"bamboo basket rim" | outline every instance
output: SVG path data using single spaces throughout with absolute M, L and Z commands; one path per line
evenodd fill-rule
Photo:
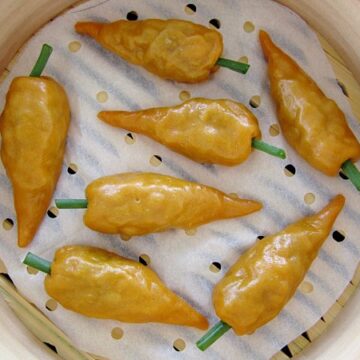
M 328 0 L 310 2 L 306 0 L 274 0 L 294 10 L 301 16 L 319 33 L 328 40 L 322 39 L 322 44 L 335 69 L 336 74 L 343 84 L 355 94 L 355 98 L 349 97 L 355 114 L 360 120 L 360 101 L 355 99 L 360 99 L 360 69 L 358 65 L 360 61 L 360 0 L 348 0 L 345 4 L 340 0 Z M 273 360 L 285 360 L 301 352 L 298 358 L 309 359 L 318 359 L 339 358 L 340 354 L 346 359 L 353 360 L 360 358 L 360 344 L 356 346 L 356 340 L 346 339 L 339 332 L 354 334 L 360 333 L 360 316 L 356 316 L 360 307 L 360 293 L 354 294 L 360 282 L 360 264 L 354 276 L 342 295 L 328 312 L 315 326 L 310 329 L 313 333 L 300 336 L 284 349 L 274 356 Z M 29 2 L 25 0 L 1 0 L 0 9 L 0 31 L 0 48 L 4 51 L 0 60 L 0 74 L 5 71 L 12 58 L 29 37 L 50 20 L 72 6 L 77 5 L 85 0 L 33 0 Z M 0 330 L 3 335 L 0 339 L 0 353 L 7 359 L 37 359 L 41 352 L 41 359 L 53 359 L 58 357 L 34 338 L 30 333 L 22 327 L 21 323 L 9 310 L 0 296 L 0 313 L 4 317 L 0 324 Z M 335 321 L 340 328 L 332 326 L 328 335 L 321 336 L 321 341 L 317 341 L 315 345 L 307 346 L 324 331 L 340 311 L 345 314 Z M 11 292 L 12 286 L 0 275 L 0 290 L 2 286 Z M 9 328 L 21 335 L 19 340 L 9 334 Z M 30 351 L 24 344 L 30 346 L 34 343 L 38 347 L 37 351 Z M 352 296 L 351 304 L 345 311 L 341 310 Z M 0 261 L 0 274 L 4 272 Z M 330 337 L 337 337 L 337 341 L 332 341 Z M 94 359 L 85 354 L 83 358 Z M 21 303 L 21 295 L 16 295 Z M 11 17 L 12 21 L 5 21 Z M 335 47 L 336 53 L 331 49 Z M 26 320 L 22 319 L 26 325 Z M 306 347 L 306 351 L 301 351 Z

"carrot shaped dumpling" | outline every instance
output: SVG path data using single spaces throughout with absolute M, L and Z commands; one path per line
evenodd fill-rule
M 279 233 L 264 238 L 244 253 L 230 269 L 223 279 L 214 287 L 213 302 L 217 315 L 225 322 L 231 326 L 237 335 L 251 334 L 257 329 L 276 317 L 293 295 L 316 257 L 321 246 L 328 236 L 333 224 L 343 207 L 345 200 L 342 195 L 338 195 L 322 210 L 317 214 L 305 218 L 287 227 Z
M 75 312 L 91 317 L 105 319 L 111 319 L 131 323 L 142 323 L 153 322 L 189 326 L 205 330 L 208 326 L 208 320 L 199 313 L 181 298 L 167 288 L 154 271 L 142 264 L 101 249 L 87 246 L 66 246 L 57 250 L 51 269 L 51 274 L 45 278 L 45 287 L 48 294 L 66 308 Z
M 163 78 L 188 83 L 196 83 L 207 79 L 211 73 L 217 70 L 216 62 L 223 51 L 222 35 L 215 30 L 187 21 L 173 19 L 169 20 L 149 19 L 134 22 L 121 20 L 111 23 L 79 22 L 75 26 L 76 31 L 81 34 L 88 35 L 93 38 L 105 48 L 113 52 L 132 64 L 139 65 L 151 72 Z
M 168 107 L 152 108 L 133 112 L 123 111 L 103 111 L 98 114 L 99 119 L 111 125 L 148 136 L 174 151 L 184 155 L 195 161 L 206 163 L 212 163 L 226 165 L 236 165 L 245 161 L 252 151 L 252 138 L 260 138 L 261 134 L 256 117 L 243 105 L 235 101 L 222 99 L 215 100 L 200 98 L 195 98 L 176 106 Z
M 103 233 L 120 234 L 127 236 L 142 235 L 155 232 L 160 232 L 172 228 L 191 229 L 203 224 L 217 220 L 242 216 L 260 210 L 263 205 L 258 202 L 229 196 L 214 188 L 168 176 L 152 173 L 124 173 L 100 178 L 91 183 L 86 190 L 86 195 L 88 202 L 88 208 L 84 216 L 84 224 L 92 229 Z
M 48 77 L 17 77 L 12 82 L 6 98 L 6 104 L 0 119 L 0 129 L 2 138 L 1 153 L 2 160 L 13 187 L 14 200 L 17 217 L 18 235 L 18 246 L 23 247 L 30 243 L 40 225 L 50 203 L 61 170 L 65 148 L 66 137 L 70 119 L 70 111 L 67 96 L 62 87 L 54 80 Z
M 264 31 L 260 31 L 260 42 L 265 56 L 268 62 L 268 74 L 270 81 L 272 97 L 276 103 L 279 123 L 287 141 L 308 163 L 325 174 L 331 176 L 337 175 L 342 164 L 347 160 L 357 161 L 360 157 L 360 144 L 347 124 L 344 114 L 333 100 L 329 99 L 312 79 L 301 69 L 297 63 L 273 43 L 269 35 Z

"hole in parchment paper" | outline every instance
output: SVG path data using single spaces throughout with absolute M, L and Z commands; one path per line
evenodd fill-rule
M 258 240 L 261 240 L 266 236 L 260 235 L 258 236 L 257 237 Z
M 68 49 L 69 51 L 74 53 L 79 51 L 82 45 L 81 44 L 79 41 L 73 41 L 68 44 Z
M 252 96 L 249 102 L 250 106 L 253 108 L 258 108 L 261 104 L 261 97 L 258 95 L 254 95 L 256 96 Z
M 305 332 L 301 334 L 308 342 L 312 342 L 311 338 L 310 337 L 308 332 L 306 330 Z
M 28 266 L 26 267 L 28 274 L 33 275 L 35 275 L 39 273 L 39 270 L 36 269 L 30 266 Z
M 187 13 L 189 15 L 194 15 L 192 14 L 196 13 L 196 11 L 197 9 L 195 4 L 187 4 L 185 7 L 185 13 Z
M 8 69 L 4 69 L 2 73 L 0 75 L 0 84 L 3 83 L 8 76 L 10 72 L 9 71 Z
M 120 327 L 114 327 L 111 332 L 111 334 L 112 338 L 116 340 L 120 340 L 123 336 L 124 332 L 123 331 Z
M 131 236 L 123 234 L 120 235 L 121 240 L 125 241 L 129 241 L 131 238 Z
M 234 193 L 229 193 L 227 194 L 230 198 L 235 199 L 239 199 L 239 198 L 238 194 L 233 192 Z
M 151 155 L 150 161 L 149 161 L 151 165 L 156 167 L 160 166 L 162 162 L 162 158 L 158 155 L 153 155 L 152 157 Z
M 180 338 L 176 339 L 173 343 L 173 346 L 174 350 L 178 351 L 179 352 L 184 350 L 186 346 L 186 344 L 184 340 Z
M 7 273 L 7 269 L 4 263 L 0 257 L 0 274 L 4 274 Z
M 194 236 L 196 234 L 197 230 L 196 228 L 192 228 L 190 229 L 186 229 L 185 231 L 186 235 L 190 236 Z
M 309 294 L 309 293 L 313 292 L 314 288 L 313 284 L 311 282 L 307 281 L 303 281 L 299 286 L 299 290 L 303 293 L 305 294 Z
M 14 221 L 10 218 L 6 218 L 3 222 L 3 224 L 2 224 L 4 229 L 8 231 L 12 229 L 14 225 Z
M 221 271 L 221 263 L 214 261 L 216 262 L 212 262 L 209 267 L 209 270 L 214 273 L 217 273 Z
M 138 15 L 136 11 L 132 11 L 128 12 L 126 18 L 128 19 L 126 20 L 132 21 L 136 21 L 138 19 Z
M 191 95 L 189 91 L 184 90 L 179 93 L 179 98 L 181 101 L 185 101 L 190 99 Z
M 294 176 L 296 172 L 296 168 L 291 164 L 289 164 L 285 166 L 284 171 L 285 175 L 289 177 L 290 177 Z
M 47 212 L 48 217 L 52 218 L 56 218 L 58 216 L 59 212 L 59 210 L 55 207 L 50 207 Z
M 91 353 L 87 353 L 91 356 L 92 359 L 97 360 L 110 360 L 109 358 L 103 357 L 103 356 Z
M 214 18 L 214 19 L 209 20 L 209 24 L 213 26 L 214 28 L 219 29 L 220 29 L 221 25 L 220 21 L 218 19 Z
M 108 99 L 108 93 L 105 91 L 100 91 L 96 94 L 96 98 L 99 103 L 105 103 Z
M 243 24 L 243 28 L 245 32 L 250 33 L 254 31 L 255 30 L 255 26 L 251 21 L 247 21 Z
M 134 144 L 135 142 L 135 135 L 131 133 L 127 133 L 125 136 L 125 142 L 130 145 Z
M 270 125 L 269 130 L 270 135 L 274 137 L 279 135 L 280 133 L 280 128 L 278 124 L 274 123 L 275 124 Z
M 77 173 L 78 169 L 77 165 L 73 163 L 70 163 L 68 167 L 67 172 L 71 175 L 75 175 Z
M 288 345 L 284 346 L 281 350 L 281 352 L 287 356 L 289 358 L 293 358 L 293 355 Z
M 339 174 L 339 175 L 342 179 L 347 180 L 349 179 L 346 174 L 342 171 L 340 169 Z
M 139 261 L 142 265 L 146 266 L 150 264 L 151 261 L 149 256 L 146 254 L 141 254 L 139 257 Z
M 316 198 L 314 194 L 312 193 L 306 193 L 304 196 L 304 202 L 308 205 L 310 205 L 314 203 Z
M 240 57 L 239 57 L 238 61 L 242 63 L 244 63 L 248 64 L 249 62 L 249 60 L 247 56 L 242 56 Z
M 335 230 L 332 234 L 333 239 L 338 242 L 340 242 L 344 241 L 345 237 L 345 232 L 341 230 Z
M 54 352 L 57 354 L 58 352 L 55 346 L 49 343 L 45 342 L 43 342 L 44 344 L 45 345 L 49 348 Z
M 348 97 L 349 97 L 349 94 L 344 83 L 337 79 L 336 80 L 338 85 L 342 91 L 345 96 Z
M 14 283 L 12 279 L 8 273 L 1 273 L 1 277 L 2 276 L 7 279 L 8 282 L 10 283 L 16 288 Z
M 47 310 L 52 311 L 56 310 L 56 309 L 58 305 L 58 304 L 54 299 L 50 299 L 46 302 L 45 306 Z

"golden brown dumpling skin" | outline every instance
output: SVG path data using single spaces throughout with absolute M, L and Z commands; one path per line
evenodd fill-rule
M 103 111 L 98 114 L 99 119 L 111 125 L 148 136 L 174 151 L 184 155 L 195 161 L 202 163 L 211 163 L 231 166 L 240 164 L 246 160 L 252 151 L 252 138 L 259 138 L 261 134 L 256 117 L 243 105 L 234 101 L 223 99 L 215 100 L 200 98 L 195 98 L 176 106 L 155 108 L 132 112 L 122 111 Z
M 111 319 L 131 323 L 141 323 L 154 322 L 190 326 L 205 330 L 208 326 L 208 320 L 195 310 L 182 299 L 166 287 L 153 270 L 139 263 L 122 257 L 110 252 L 97 248 L 86 246 L 65 246 L 57 251 L 51 267 L 51 274 L 45 278 L 45 287 L 48 294 L 66 308 L 89 317 L 105 319 Z
M 272 97 L 276 103 L 279 123 L 287 141 L 308 163 L 325 174 L 331 176 L 337 175 L 342 164 L 349 159 L 356 161 L 360 158 L 360 144 L 347 124 L 344 114 L 333 100 L 328 98 L 311 78 L 301 69 L 295 61 L 274 44 L 266 32 L 260 30 L 260 42 L 265 56 L 268 62 L 268 74 L 270 81 Z
M 96 180 L 89 185 L 86 190 L 86 196 L 88 200 L 88 207 L 84 217 L 84 224 L 92 229 L 103 233 L 120 234 L 127 236 L 142 235 L 155 232 L 160 232 L 172 228 L 190 229 L 212 221 L 246 215 L 261 209 L 262 204 L 255 201 L 236 198 L 231 197 L 216 189 L 200 184 L 183 180 L 169 176 L 152 173 L 124 173 L 116 175 L 103 177 Z
M 277 316 L 294 294 L 327 237 L 337 216 L 343 207 L 345 200 L 342 195 L 338 195 L 320 212 L 312 216 L 307 217 L 289 226 L 277 234 L 266 237 L 258 242 L 241 256 L 224 277 L 215 287 L 213 293 L 213 303 L 218 316 L 232 327 L 237 335 L 250 334 Z
M 221 34 L 215 30 L 187 21 L 173 19 L 169 20 L 149 19 L 138 21 L 131 21 L 121 20 L 111 23 L 104 24 L 91 22 L 80 22 L 75 25 L 76 31 L 81 34 L 89 35 L 105 48 L 113 52 L 129 62 L 141 66 L 160 77 L 180 82 L 195 83 L 206 80 L 212 72 L 217 70 L 216 62 L 222 53 L 223 45 Z
M 0 129 L 2 138 L 1 157 L 13 187 L 14 198 L 18 227 L 18 245 L 22 247 L 27 246 L 32 240 L 49 206 L 62 166 L 65 148 L 65 144 L 70 118 L 70 112 L 68 100 L 65 91 L 56 81 L 48 77 L 17 77 L 12 82 L 6 97 L 6 103 L 0 121 Z

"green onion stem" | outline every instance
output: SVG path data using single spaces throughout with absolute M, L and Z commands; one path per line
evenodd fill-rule
M 26 256 L 23 262 L 25 264 L 45 273 L 50 274 L 51 272 L 51 262 L 48 261 L 30 252 L 26 255 Z
M 196 342 L 197 347 L 202 351 L 204 351 L 209 347 L 223 335 L 229 330 L 231 329 L 231 326 L 226 323 L 222 321 L 220 321 L 214 325 L 207 333 Z
M 252 138 L 252 147 L 256 149 L 264 152 L 273 156 L 278 157 L 282 159 L 285 159 L 286 157 L 286 153 L 283 149 L 275 147 L 260 140 L 254 138 L 253 140 Z
M 234 71 L 244 74 L 246 74 L 250 66 L 249 64 L 243 63 L 228 59 L 223 58 L 219 58 L 216 63 L 218 65 L 222 67 L 228 68 Z
M 357 190 L 360 191 L 360 172 L 355 165 L 351 160 L 348 160 L 344 162 L 342 166 L 342 169 L 347 177 L 348 177 Z
M 53 49 L 50 45 L 46 44 L 45 43 L 42 47 L 40 54 L 30 74 L 30 77 L 39 77 L 44 69 L 53 50 Z
M 72 209 L 87 208 L 88 204 L 88 201 L 85 199 L 55 199 L 55 203 L 58 209 Z

